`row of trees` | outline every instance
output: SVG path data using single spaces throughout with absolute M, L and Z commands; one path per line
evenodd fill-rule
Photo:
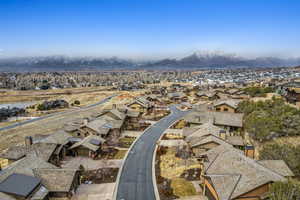
M 249 133 L 252 138 L 261 142 L 273 139 L 274 138 L 284 136 L 293 136 L 300 135 L 300 110 L 285 104 L 284 100 L 277 98 L 273 98 L 272 100 L 260 101 L 256 102 L 250 101 L 245 101 L 240 103 L 238 107 L 238 112 L 241 112 L 245 114 L 244 122 L 246 131 Z
M 275 91 L 273 88 L 269 87 L 248 87 L 244 89 L 245 92 L 252 97 L 265 97 L 267 93 L 271 93 Z
M 65 108 L 69 107 L 69 103 L 66 101 L 62 99 L 56 99 L 58 100 L 46 101 L 45 101 L 37 106 L 37 110 L 41 111 L 54 109 L 59 108 Z

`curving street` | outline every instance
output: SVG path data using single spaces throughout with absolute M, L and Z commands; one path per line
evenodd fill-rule
M 155 148 L 157 141 L 166 129 L 173 123 L 181 118 L 189 112 L 183 111 L 178 110 L 175 106 L 170 106 L 171 114 L 165 117 L 153 125 L 145 131 L 143 135 L 139 138 L 131 149 L 124 163 L 119 180 L 117 191 L 116 200 L 154 200 L 155 196 L 152 179 L 152 161 Z
M 83 107 L 79 109 L 73 110 L 75 109 L 61 112 L 50 114 L 37 118 L 20 122 L 7 126 L 0 128 L 0 131 L 8 130 L 14 128 L 27 124 L 41 120 L 58 115 L 66 114 L 67 113 L 76 112 L 80 110 L 85 109 L 91 108 L 101 104 L 103 104 L 110 100 L 112 98 L 118 95 L 112 95 L 94 104 Z

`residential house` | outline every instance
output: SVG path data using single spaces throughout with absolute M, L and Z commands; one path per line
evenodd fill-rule
M 220 134 L 223 130 L 219 127 L 214 125 L 213 124 L 212 122 L 208 122 L 193 128 L 196 128 L 192 131 L 188 131 L 184 130 L 184 135 L 186 136 L 185 141 L 187 141 L 190 146 L 191 149 L 195 155 L 196 155 L 203 152 L 222 144 L 226 144 L 229 145 L 226 141 L 221 138 L 220 139 Z
M 220 98 L 216 92 L 212 91 L 210 92 L 197 92 L 196 94 L 196 98 L 197 96 L 198 100 L 208 101 L 212 101 L 215 100 L 220 99 Z
M 21 159 L 25 157 L 26 153 L 26 149 L 25 146 L 13 146 L 9 148 L 6 151 L 1 154 L 0 153 L 0 158 L 2 159 L 6 159 L 7 161 L 8 162 L 4 165 L 0 167 L 3 167 L 1 168 L 6 167 L 6 165 L 9 165 L 16 161 Z
M 180 104 L 180 108 L 184 110 L 192 109 L 193 107 L 193 105 L 187 102 L 183 102 Z
M 182 92 L 176 92 L 172 93 L 168 93 L 167 97 L 174 103 L 186 102 L 188 99 L 186 95 Z
M 35 136 L 34 135 L 31 139 L 30 137 L 26 139 L 26 146 L 30 146 L 30 144 L 32 144 L 32 148 L 34 148 L 36 153 L 37 152 L 41 154 L 39 155 L 44 155 L 46 159 L 48 157 L 50 158 L 47 161 L 53 164 L 58 165 L 59 165 L 61 160 L 68 154 L 68 147 L 72 144 L 69 139 L 72 138 L 72 135 L 64 131 L 58 131 L 54 133 L 53 133 L 46 137 L 39 140 L 34 140 Z
M 89 135 L 82 140 L 72 145 L 72 146 L 68 149 L 72 151 L 72 155 L 77 156 L 82 156 L 94 158 L 101 152 L 102 145 L 104 144 L 105 140 L 99 136 L 93 135 Z
M 58 132 L 39 140 L 34 140 L 32 136 L 27 136 L 25 139 L 25 145 L 23 146 L 19 146 L 11 147 L 5 151 L 5 152 L 0 155 L 1 157 L 8 160 L 8 164 L 11 164 L 25 157 L 26 156 L 33 155 L 55 165 L 59 165 L 61 160 L 65 157 L 66 153 L 66 146 L 68 142 L 67 139 L 71 136 L 64 132 Z M 64 140 L 58 141 L 62 138 L 66 139 Z
M 235 113 L 237 111 L 238 105 L 241 101 L 240 100 L 232 99 L 228 99 L 224 100 L 216 101 L 213 105 L 213 109 L 218 112 L 228 112 Z
M 131 110 L 126 110 L 127 120 L 125 122 L 125 128 L 128 130 L 138 130 L 140 128 L 139 125 L 140 116 L 140 112 L 135 111 Z
M 218 137 L 214 135 L 208 135 L 205 137 L 190 141 L 190 143 L 189 143 L 192 150 L 192 151 L 196 157 L 202 153 L 214 148 L 220 145 L 225 145 L 232 146 L 224 140 L 219 137 Z
M 37 168 L 32 170 L 35 177 L 39 179 L 43 185 L 49 192 L 49 196 L 55 198 L 66 198 L 64 197 L 70 198 L 74 195 L 80 183 L 80 179 L 79 172 L 77 169 L 64 169 L 58 168 L 60 169 L 46 168 Z
M 229 146 L 220 145 L 202 154 L 203 158 L 202 160 L 203 170 L 201 178 L 203 182 L 203 190 L 205 195 L 211 200 L 231 200 L 235 199 L 240 200 L 257 200 L 264 199 L 268 193 L 270 184 L 277 181 L 284 181 L 287 179 L 285 178 L 293 175 L 286 165 L 283 161 L 273 163 L 268 161 L 256 161 L 244 155 L 242 151 L 236 149 Z M 276 166 L 270 170 L 271 167 Z
M 112 127 L 111 123 L 102 118 L 97 118 L 99 119 L 92 120 L 92 121 L 87 123 L 80 128 L 80 133 L 78 136 L 82 138 L 86 137 L 90 135 L 94 135 L 103 137 L 104 138 L 108 137 L 109 133 L 110 132 Z
M 156 95 L 152 95 L 154 94 L 150 95 L 149 95 L 145 97 L 146 99 L 147 100 L 153 104 L 154 104 L 154 106 L 160 105 L 164 105 L 164 103 L 161 98 Z
M 230 132 L 235 130 L 239 130 L 243 128 L 243 118 L 244 114 L 240 113 L 222 112 L 192 112 L 188 114 L 183 118 L 183 119 L 188 127 L 198 126 L 207 122 L 213 118 L 213 124 L 217 126 Z
M 16 173 L 12 173 L 3 180 L 1 180 L 0 185 L 0 199 L 3 200 L 9 200 L 30 199 L 47 200 L 48 198 L 48 190 L 42 185 L 41 180 L 35 177 L 27 175 Z
M 69 169 L 64 172 L 59 168 L 47 162 L 43 159 L 33 154 L 31 154 L 13 163 L 0 172 L 0 200 L 20 200 L 24 199 L 37 200 L 47 200 L 52 197 L 62 196 L 61 192 L 65 191 L 66 192 L 64 196 L 71 196 L 76 189 L 79 183 L 78 175 L 73 174 L 69 176 L 67 171 L 71 169 Z M 40 169 L 47 169 L 55 171 L 60 171 L 62 172 L 54 176 L 53 176 L 48 173 L 43 173 L 35 174 Z M 57 188 L 48 187 L 48 182 L 52 182 L 52 184 Z M 71 188 L 72 192 L 64 190 L 63 188 Z M 73 183 L 71 187 L 69 183 Z M 77 171 L 75 168 L 73 171 Z
M 97 119 L 103 119 L 109 123 L 111 127 L 110 129 L 110 133 L 111 135 L 119 137 L 124 129 L 125 127 L 125 122 L 127 119 L 127 114 L 120 111 L 114 107 L 113 109 L 105 111 L 99 115 Z
M 279 86 L 278 89 L 279 93 L 283 96 L 284 96 L 286 100 L 290 103 L 298 105 L 300 105 L 300 82 L 290 82 Z
M 146 99 L 142 97 L 138 97 L 140 98 L 137 98 L 126 106 L 135 111 L 141 112 L 139 113 L 144 113 L 150 111 L 152 108 L 153 107 L 151 102 Z
M 236 88 L 233 88 L 226 90 L 225 93 L 231 95 L 235 95 L 240 94 L 240 90 Z
M 245 142 L 242 136 L 226 136 L 226 141 L 234 147 L 239 149 L 244 150 L 245 148 Z

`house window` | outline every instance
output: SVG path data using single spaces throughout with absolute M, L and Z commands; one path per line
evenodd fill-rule
M 228 108 L 224 108 L 224 111 L 227 112 L 228 110 Z
M 218 106 L 218 108 L 216 108 L 216 111 L 220 111 L 221 110 Z

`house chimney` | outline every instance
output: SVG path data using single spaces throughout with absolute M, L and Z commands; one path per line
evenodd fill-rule
M 88 123 L 88 119 L 84 119 L 83 121 L 83 125 L 87 125 Z
M 255 156 L 255 149 L 253 145 L 249 144 L 248 143 L 245 147 L 245 148 L 244 152 L 245 156 L 252 158 L 253 160 Z
M 26 147 L 30 147 L 33 143 L 33 139 L 32 136 L 26 136 L 25 139 L 25 145 Z

